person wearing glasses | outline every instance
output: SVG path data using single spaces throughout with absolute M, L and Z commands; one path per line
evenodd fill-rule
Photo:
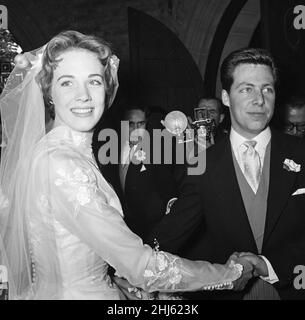
M 283 112 L 283 129 L 285 133 L 291 135 L 296 136 L 302 138 L 305 136 L 305 96 L 298 95 L 300 96 L 294 96 L 288 100 L 284 107 Z

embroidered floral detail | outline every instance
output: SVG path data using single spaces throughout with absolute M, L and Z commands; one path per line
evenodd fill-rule
M 9 206 L 9 201 L 8 199 L 4 194 L 1 187 L 0 188 L 0 209 L 1 209 L 5 208 Z
M 42 194 L 38 199 L 37 203 L 39 207 L 44 208 L 48 208 L 46 209 L 50 208 L 49 201 L 46 195 Z
M 292 160 L 288 159 L 285 159 L 284 163 L 283 164 L 283 168 L 288 171 L 299 172 L 301 171 L 301 165 L 297 164 Z
M 89 177 L 83 173 L 81 169 L 80 168 L 76 168 L 76 169 L 73 174 L 74 174 L 74 176 L 75 180 L 80 182 L 83 183 L 87 183 L 89 181 Z
M 144 277 L 146 278 L 147 284 L 148 287 L 153 286 L 157 282 L 158 282 L 156 286 L 160 287 L 160 282 L 165 289 L 175 289 L 177 285 L 181 282 L 182 276 L 180 268 L 181 260 L 177 257 L 170 257 L 165 253 L 161 251 L 157 251 L 156 256 L 155 265 L 150 268 L 146 269 L 144 273 Z
M 176 267 L 174 267 L 169 269 L 169 282 L 174 285 L 179 284 L 181 282 L 182 276 L 180 272 L 180 269 Z
M 137 160 L 142 162 L 143 161 L 146 159 L 146 155 L 145 151 L 141 150 L 137 150 L 134 154 L 134 155 Z
M 60 178 L 57 178 L 54 182 L 56 186 L 67 186 L 72 190 L 69 190 L 70 196 L 68 197 L 68 201 L 74 202 L 75 206 L 75 216 L 79 212 L 80 206 L 84 206 L 89 203 L 90 203 L 97 188 L 94 179 L 90 179 L 90 169 L 88 172 L 84 172 L 81 168 L 77 167 L 71 174 L 66 172 L 65 170 L 61 168 L 56 171 Z
M 166 260 L 164 255 L 160 254 L 157 255 L 157 260 L 159 268 L 160 271 L 164 271 L 168 266 L 168 262 Z
M 147 270 L 147 268 L 144 272 L 144 277 L 149 278 L 154 276 L 154 274 L 151 270 Z
M 81 205 L 83 206 L 90 202 L 91 198 L 90 197 L 90 192 L 88 188 L 84 186 L 80 186 L 76 195 L 76 198 Z

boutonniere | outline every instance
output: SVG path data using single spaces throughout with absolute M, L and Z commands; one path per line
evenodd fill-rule
M 142 162 L 146 159 L 146 155 L 145 151 L 141 150 L 137 150 L 134 154 L 135 158 L 139 161 Z
M 283 168 L 288 171 L 296 172 L 300 172 L 301 170 L 301 165 L 297 164 L 292 160 L 288 159 L 285 159 L 284 163 L 283 164 Z

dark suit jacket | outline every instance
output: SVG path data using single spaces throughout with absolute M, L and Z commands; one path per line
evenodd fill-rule
M 123 204 L 125 217 L 125 221 L 132 231 L 139 235 L 145 242 L 148 234 L 153 227 L 162 219 L 165 214 L 168 201 L 178 195 L 178 191 L 176 185 L 176 175 L 179 168 L 175 168 L 174 166 L 161 164 L 147 164 L 143 167 L 142 163 L 138 164 L 130 163 L 126 176 L 125 187 L 125 192 L 123 198 Z
M 187 233 L 189 225 L 197 224 L 198 228 L 194 230 L 193 235 L 185 244 L 184 249 L 180 254 L 192 260 L 206 260 L 211 262 L 224 264 L 232 253 L 236 251 L 250 252 L 258 254 L 256 245 L 243 202 L 234 167 L 229 136 L 207 150 L 206 172 L 200 176 L 184 176 L 183 186 L 179 204 L 181 210 L 173 210 L 173 214 L 166 216 L 153 231 L 152 237 L 156 237 L 162 245 L 160 249 L 172 251 L 171 241 L 181 235 L 185 226 Z M 305 265 L 305 194 L 291 196 L 298 189 L 305 188 L 305 144 L 303 140 L 272 131 L 270 169 L 270 179 L 264 237 L 262 253 L 271 263 L 279 279 L 274 286 L 278 291 L 281 297 L 285 299 L 305 299 L 305 291 L 293 289 L 294 269 L 296 265 Z M 245 292 L 237 293 L 230 291 L 208 292 L 192 294 L 187 297 L 195 299 L 240 299 Z M 301 172 L 289 172 L 283 168 L 284 159 L 291 159 L 302 166 Z M 254 283 L 250 281 L 247 290 Z M 179 229 L 171 227 L 179 224 Z
M 305 194 L 292 196 L 297 189 L 305 188 L 305 145 L 302 140 L 273 131 L 271 142 L 270 179 L 262 254 L 269 260 L 280 280 L 274 285 L 282 298 L 305 298 L 305 292 L 294 290 L 293 281 L 295 277 L 294 268 L 298 265 L 305 265 Z M 212 262 L 225 263 L 229 256 L 235 251 L 241 251 L 258 253 L 241 195 L 234 167 L 229 136 L 218 144 L 208 150 L 206 171 L 203 176 L 198 179 L 197 188 L 197 193 L 201 199 L 202 213 L 203 218 L 200 230 L 196 241 L 197 245 L 188 252 L 187 257 L 193 259 L 207 260 Z M 289 172 L 283 168 L 284 159 L 290 159 L 301 165 L 301 172 Z M 226 297 L 226 292 L 221 294 Z

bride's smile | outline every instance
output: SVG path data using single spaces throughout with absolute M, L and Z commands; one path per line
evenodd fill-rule
M 58 65 L 54 71 L 53 80 L 51 90 L 51 95 L 55 108 L 55 120 L 54 127 L 61 125 L 66 125 L 77 131 L 87 132 L 92 130 L 104 112 L 105 102 L 104 68 L 95 54 L 85 50 L 79 49 L 65 52 L 58 57 Z

